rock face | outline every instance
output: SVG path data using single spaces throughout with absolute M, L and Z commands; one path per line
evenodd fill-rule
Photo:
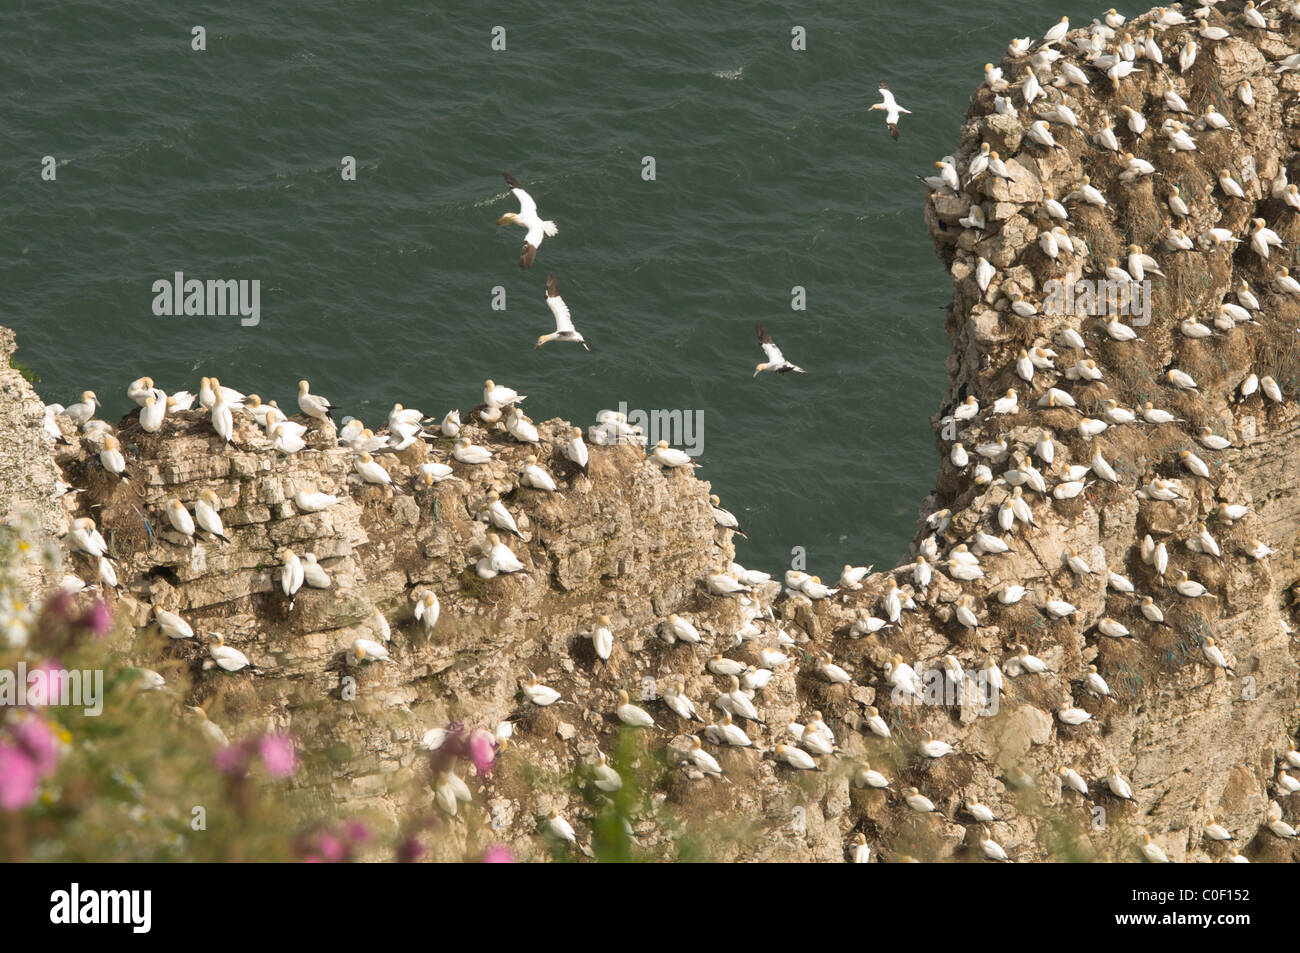
M 826 600 L 788 592 L 774 600 L 776 619 L 736 645 L 747 615 L 742 599 L 709 595 L 704 580 L 732 561 L 728 532 L 715 528 L 706 485 L 687 470 L 663 470 L 634 446 L 592 447 L 590 479 L 563 460 L 564 422 L 542 424 L 542 445 L 529 448 L 476 423 L 466 431 L 497 454 L 487 466 L 454 465 L 456 478 L 424 489 L 411 478 L 425 460 L 447 461 L 451 441 L 439 438 L 382 459 L 400 490 L 361 483 L 330 429 L 312 429 L 309 449 L 288 458 L 274 452 L 249 418 L 237 418 L 234 448 L 223 445 L 199 410 L 170 417 L 162 435 L 144 434 L 132 413 L 119 427 L 132 479 L 123 484 L 99 467 L 94 446 L 76 437 L 55 454 L 66 480 L 88 491 L 52 513 L 47 494 L 56 473 L 30 390 L 0 367 L 3 501 L 34 501 L 54 528 L 68 515 L 93 514 L 120 560 L 124 602 L 144 625 L 148 602 L 181 612 L 199 631 L 219 631 L 258 666 L 257 674 L 213 671 L 201 645 L 140 632 L 136 659 L 192 679 L 189 696 L 232 734 L 268 723 L 290 728 L 309 748 L 301 783 L 327 813 L 366 812 L 397 822 L 434 802 L 419 743 L 425 731 L 454 719 L 489 727 L 509 717 L 516 732 L 492 776 L 470 781 L 479 802 L 433 846 L 445 858 L 501 840 L 527 859 L 547 856 L 537 824 L 555 806 L 588 838 L 591 812 L 566 778 L 617 745 L 617 690 L 626 689 L 667 731 L 640 730 L 637 750 L 685 751 L 692 728 L 660 700 L 677 673 L 702 713 L 728 684 L 705 668 L 714 651 L 759 668 L 781 629 L 796 643 L 754 700 L 764 722 L 745 722 L 754 748 L 712 746 L 730 784 L 683 771 L 672 754 L 644 778 L 654 809 L 635 818 L 636 843 L 652 857 L 677 857 L 683 829 L 715 860 L 841 860 L 850 835 L 861 831 L 879 859 L 979 860 L 972 800 L 992 808 L 991 834 L 1015 860 L 1139 858 L 1134 847 L 1147 832 L 1176 860 L 1221 860 L 1227 849 L 1202 835 L 1211 814 L 1254 860 L 1293 860 L 1295 848 L 1264 830 L 1275 777 L 1297 725 L 1296 591 L 1300 502 L 1293 462 L 1300 457 L 1300 301 L 1274 282 L 1300 228 L 1273 187 L 1296 156 L 1298 75 L 1268 68 L 1300 43 L 1300 24 L 1250 33 L 1230 14 L 1231 39 L 1204 43 L 1194 65 L 1177 71 L 1186 27 L 1156 30 L 1165 66 L 1145 61 L 1117 86 L 1067 47 L 1092 85 L 1053 86 L 1061 68 L 1037 71 L 1053 105 L 1065 98 L 1081 129 L 1052 123 L 1059 150 L 1033 143 L 1019 89 L 1005 90 L 1017 112 L 999 115 L 988 86 L 975 93 L 955 156 L 963 190 L 931 193 L 925 215 L 938 252 L 952 272 L 950 399 L 934 421 L 942 463 L 913 550 L 940 552 L 930 585 L 918 587 L 907 563 Z M 1046 312 L 1051 283 L 1103 277 L 1109 258 L 1123 266 L 1134 243 L 1158 260 L 1148 324 L 1125 317 L 1140 339 L 1115 341 L 1102 318 Z M 906 705 L 885 680 L 885 665 L 898 655 L 932 680 L 948 655 L 969 675 L 991 660 L 1008 673 L 997 706 L 985 706 L 973 680 Z M 528 571 L 484 580 L 474 572 L 485 527 L 472 517 L 488 490 L 500 491 L 524 538 L 507 540 Z M 217 493 L 230 541 L 188 542 L 168 527 L 166 502 L 192 503 L 204 489 Z M 1198 114 L 1212 103 L 1232 124 L 1228 130 L 1193 129 L 1197 152 L 1171 152 L 1159 132 L 1171 88 Z M 816 710 L 834 731 L 841 751 L 800 772 L 771 754 Z M 317 555 L 334 588 L 301 590 L 291 610 L 278 584 L 282 548 Z M 1018 458 L 984 459 L 975 448 L 1005 438 L 1010 453 L 1034 453 L 1042 434 L 1053 442 L 1053 462 L 1034 458 L 1048 494 L 1007 481 Z M 1194 340 L 1179 329 L 1189 317 L 1211 325 L 1245 280 L 1260 302 L 1253 321 Z M 981 555 L 982 578 L 958 581 L 942 557 L 982 533 L 1007 539 L 1011 552 Z M 345 650 L 356 636 L 376 638 L 375 608 L 391 623 L 393 664 L 347 665 Z M 1116 423 L 1088 437 L 1079 422 L 1104 417 L 1110 402 L 1167 409 L 1176 423 Z M 1125 180 L 1125 162 L 1089 138 L 1114 120 L 1121 144 L 1159 172 Z M 518 486 L 516 475 L 527 452 L 558 478 L 557 495 Z M 1092 467 L 1098 453 L 1115 469 L 1114 482 L 1089 471 L 1078 495 L 1053 494 L 1071 466 Z M 1264 261 L 1248 243 L 1252 218 L 1264 218 L 1288 245 Z M 659 625 L 673 611 L 696 622 L 703 644 L 665 643 Z M 530 670 L 563 697 L 542 709 L 523 701 L 518 682 Z M 1002 155 L 1010 179 L 966 175 L 983 142 Z M 916 607 L 868 635 L 867 618 L 884 616 L 893 579 Z M 600 614 L 610 615 L 615 649 L 602 663 L 586 637 Z M 422 592 L 437 593 L 443 614 L 431 635 L 412 616 Z M 1034 521 L 1004 533 L 997 514 L 1019 492 Z M 303 488 L 340 495 L 337 507 L 305 514 L 292 500 Z M 1275 379 L 1285 400 L 1238 396 L 1249 374 Z M 1056 352 L 1027 382 L 1016 370 L 1020 353 Z M 1040 236 L 1060 226 L 1076 247 L 1050 258 Z M 854 785 L 862 761 L 889 777 L 888 791 Z M 1188 549 L 1201 521 L 1218 543 L 1221 558 Z M 1113 765 L 1132 783 L 1132 800 L 1115 798 L 1104 781 Z M 1140 139 L 1126 132 L 1121 105 L 1145 115 L 1150 128 Z M 1181 569 L 1212 595 L 1191 599 L 1173 589 Z M 1046 663 L 1049 673 L 1020 674 L 1018 645 Z M 1141 550 L 1146 536 L 1169 554 L 1163 576 Z M 901 794 L 915 786 L 940 813 L 912 811 Z M 1228 167 L 1247 198 L 1226 198 L 1216 180 Z M 1208 665 L 1202 650 L 1212 636 L 1233 673 Z M 927 733 L 955 747 L 940 759 L 921 753 Z M 1088 692 L 1090 664 L 1110 683 L 1111 699 Z M 1090 783 L 1087 797 L 1061 787 L 1065 767 Z M 1212 451 L 1194 439 L 1203 426 L 1233 443 Z M 1162 244 L 1175 226 L 1198 244 L 1175 252 Z M 1143 595 L 1165 611 L 1166 625 L 1148 621 L 1138 608 Z M 1108 199 L 1103 209 L 1075 197 L 1086 180 Z M 823 652 L 853 676 L 850 685 L 826 677 Z M 1056 714 L 1064 706 L 1086 709 L 1092 719 L 1068 726 Z M 1152 498 L 1152 479 L 1175 480 L 1176 499 Z M 1207 461 L 1208 479 L 1184 469 L 1183 449 Z M 1031 591 L 1018 604 L 1003 604 L 995 594 L 1015 584 Z M 1167 203 L 1176 185 L 1191 209 L 1181 221 Z M 1018 411 L 993 415 L 993 402 L 1013 389 Z M 892 732 L 885 740 L 866 725 L 873 705 Z M 972 396 L 981 410 L 966 422 L 948 416 Z M 984 230 L 959 225 L 974 203 L 984 212 Z M 1250 508 L 1232 523 L 1215 508 L 1221 501 Z M 1058 619 L 1042 609 L 1053 598 L 1078 610 Z M 1196 390 L 1172 387 L 1168 370 L 1191 374 Z M 1011 312 L 1012 294 L 1040 311 L 1027 319 Z M 1261 561 L 1245 554 L 1258 538 L 1276 551 Z M 972 458 L 958 469 L 948 455 L 958 439 Z M 1102 635 L 1102 619 L 1117 620 L 1131 636 Z M 1091 359 L 1100 381 L 1066 374 Z M 1047 199 L 1063 201 L 1069 220 L 1051 219 Z M 1228 229 L 1242 243 L 1215 243 L 1209 229 Z M 1023 76 L 1024 57 L 1002 63 L 1006 76 Z M 1064 329 L 1079 332 L 1087 350 L 1068 346 Z M 1107 573 L 1131 579 L 1136 592 L 1124 593 Z M 975 480 L 976 461 L 990 465 L 992 480 Z M 1078 406 L 1043 399 L 1056 387 Z M 1073 554 L 1093 571 L 1081 575 L 1066 564 Z M 958 609 L 974 611 L 979 627 L 962 624 Z M 1155 12 L 1130 26 L 1139 38 Z M 1237 96 L 1249 81 L 1253 107 Z

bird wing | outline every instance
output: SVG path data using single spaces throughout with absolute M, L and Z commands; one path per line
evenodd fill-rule
M 760 324 L 756 326 L 761 346 L 770 363 L 780 365 L 786 362 L 780 349 L 776 346 L 768 332 Z
M 555 319 L 557 332 L 573 331 L 574 327 L 569 309 L 558 292 L 558 284 L 554 275 L 548 273 L 546 288 L 546 301 Z
M 895 115 L 898 107 L 894 96 L 886 84 L 882 84 L 878 90 L 878 93 L 881 97 L 884 105 L 891 115 Z
M 519 216 L 527 217 L 536 213 L 536 203 L 529 194 L 525 191 L 517 180 L 507 172 L 503 172 L 504 179 L 511 190 L 520 203 L 520 209 Z

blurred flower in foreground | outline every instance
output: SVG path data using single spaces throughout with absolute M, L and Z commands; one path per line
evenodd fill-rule
M 487 849 L 482 858 L 482 863 L 513 863 L 514 859 L 510 850 L 504 845 L 498 844 L 494 844 Z
M 30 805 L 36 798 L 38 786 L 38 772 L 35 764 L 29 756 L 15 745 L 0 743 L 0 810 L 15 811 Z
M 281 779 L 291 776 L 298 768 L 298 759 L 294 744 L 294 738 L 290 735 L 277 733 L 265 736 L 258 743 L 258 752 L 271 777 Z

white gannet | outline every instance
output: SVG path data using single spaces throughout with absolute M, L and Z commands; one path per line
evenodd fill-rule
M 1178 579 L 1174 587 L 1179 594 L 1187 598 L 1198 598 L 1202 597 L 1215 598 L 1202 584 L 1190 579 L 1186 571 L 1178 570 Z
M 194 543 L 195 524 L 193 519 L 184 505 L 179 499 L 173 498 L 167 504 L 167 514 L 169 522 L 174 529 L 189 540 L 190 544 Z
M 693 701 L 684 692 L 684 676 L 677 676 L 676 683 L 671 681 L 663 696 L 664 702 L 672 711 L 685 720 L 704 720 L 699 716 Z
M 699 467 L 692 460 L 688 453 L 669 446 L 667 440 L 660 440 L 652 452 L 655 462 L 666 468 L 682 468 Z
M 421 621 L 426 632 L 432 632 L 437 623 L 440 613 L 440 604 L 436 593 L 427 590 L 423 597 L 417 601 L 414 611 L 414 616 L 417 621 Z
M 817 766 L 812 756 L 805 751 L 799 748 L 778 744 L 773 750 L 774 757 L 799 770 L 816 770 Z
M 978 845 L 981 852 L 986 858 L 995 861 L 1008 861 L 1008 856 L 1005 851 L 991 836 L 985 826 L 981 825 L 978 840 Z
M 1139 848 L 1144 857 L 1148 862 L 1155 863 L 1170 863 L 1169 859 L 1164 850 L 1152 841 L 1150 834 L 1144 834 Z
M 234 673 L 250 666 L 250 661 L 243 652 L 225 645 L 223 636 L 216 633 L 207 633 L 209 640 L 209 654 L 215 664 L 223 670 Z
M 461 422 L 458 409 L 453 409 L 445 415 L 440 425 L 440 430 L 444 436 L 452 438 L 460 436 Z
M 496 533 L 488 532 L 480 548 L 483 554 L 476 564 L 476 571 L 481 578 L 488 579 L 504 573 L 526 572 L 525 566 L 501 540 Z
M 100 462 L 104 469 L 120 479 L 124 483 L 129 482 L 126 472 L 126 464 L 117 439 L 111 433 L 104 436 L 102 447 L 98 454 Z
M 508 212 L 497 218 L 497 224 L 502 226 L 514 224 L 527 229 L 519 260 L 521 269 L 528 269 L 533 263 L 537 252 L 544 237 L 554 237 L 559 231 L 554 221 L 541 219 L 534 200 L 508 172 L 503 172 L 504 179 L 520 205 L 518 213 Z
M 300 557 L 293 550 L 286 547 L 280 553 L 281 563 L 280 582 L 282 590 L 289 601 L 289 609 L 292 610 L 296 594 L 301 588 L 305 580 L 304 571 Z
M 908 807 L 919 813 L 928 813 L 935 812 L 936 808 L 933 802 L 925 796 L 920 794 L 917 788 L 910 787 L 906 790 L 904 800 Z
M 615 712 L 620 721 L 632 727 L 649 727 L 658 729 L 651 715 L 643 709 L 629 702 L 629 693 L 621 688 L 618 692 L 619 703 Z
M 898 124 L 902 114 L 911 114 L 911 111 L 899 105 L 890 89 L 887 81 L 882 80 L 879 85 L 878 92 L 884 102 L 872 104 L 871 110 L 882 110 L 886 112 L 885 122 L 890 133 L 894 140 L 899 140 Z
M 354 468 L 365 483 L 380 485 L 392 485 L 392 479 L 386 469 L 372 457 L 370 453 L 363 451 L 354 458 Z
M 508 433 L 518 442 L 536 444 L 540 442 L 540 436 L 534 424 L 516 405 L 511 405 L 508 409 L 505 416 L 505 427 Z
M 602 661 L 607 661 L 612 653 L 613 645 L 613 634 L 610 628 L 611 623 L 609 615 L 599 615 L 597 624 L 588 635 L 592 642 L 595 653 Z
M 483 393 L 483 402 L 487 407 L 493 409 L 502 408 L 526 399 L 526 395 L 520 395 L 515 389 L 496 384 L 493 380 L 489 379 L 485 381 Z
M 1208 467 L 1203 460 L 1190 450 L 1183 450 L 1179 452 L 1179 457 L 1182 464 L 1188 471 L 1201 478 L 1208 479 L 1210 475 Z
M 1212 637 L 1206 636 L 1202 643 L 1202 653 L 1204 657 L 1212 666 L 1222 669 L 1229 675 L 1236 675 L 1233 667 L 1228 664 L 1220 648 Z
M 149 394 L 145 399 L 140 409 L 138 417 L 141 429 L 148 433 L 157 433 L 161 430 L 167 410 L 167 398 L 159 399 Z
M 452 453 L 453 458 L 459 462 L 475 465 L 488 463 L 492 458 L 491 451 L 481 446 L 472 443 L 469 437 L 462 436 L 456 440 Z
M 284 454 L 290 455 L 300 452 L 306 448 L 306 443 L 301 433 L 297 432 L 292 425 L 292 421 L 272 421 L 267 429 L 267 436 L 272 442 L 273 449 Z
M 888 726 L 880 715 L 877 708 L 873 706 L 868 706 L 866 710 L 867 714 L 864 723 L 872 733 L 883 738 L 891 738 L 891 732 Z
M 210 409 L 210 418 L 213 429 L 226 443 L 231 443 L 233 439 L 233 416 L 230 403 L 228 404 L 223 394 L 218 392 Z
M 342 497 L 317 491 L 303 490 L 298 490 L 294 497 L 294 502 L 298 509 L 305 513 L 319 512 L 340 502 Z
M 1107 786 L 1113 795 L 1124 800 L 1133 800 L 1133 795 L 1131 785 L 1121 774 L 1117 765 L 1112 765 L 1106 779 Z
M 756 365 L 753 377 L 757 377 L 759 373 L 768 371 L 780 374 L 789 372 L 806 373 L 803 369 L 791 363 L 785 359 L 781 351 L 775 344 L 770 335 L 761 324 L 756 324 L 757 336 L 768 361 Z
M 428 486 L 450 479 L 456 479 L 453 475 L 454 471 L 449 465 L 431 461 L 420 465 L 417 472 L 420 479 Z
M 529 671 L 527 680 L 521 681 L 521 691 L 530 702 L 540 707 L 550 706 L 560 699 L 560 693 L 547 686 L 541 685 L 533 674 Z
M 570 440 L 566 443 L 564 452 L 566 458 L 577 466 L 584 476 L 589 476 L 589 456 L 588 449 L 583 439 L 581 428 L 575 427 L 570 430 Z M 738 526 L 733 528 L 738 530 Z
M 1060 20 L 1055 24 L 1044 34 L 1041 45 L 1046 46 L 1058 43 L 1066 36 L 1069 31 L 1069 18 L 1063 15 Z
M 591 350 L 582 336 L 574 327 L 569 309 L 558 291 L 558 284 L 554 274 L 548 273 L 546 281 L 546 302 L 554 317 L 556 325 L 556 331 L 538 337 L 535 349 L 541 348 L 544 344 L 554 341 L 581 343 L 585 350 Z
M 1057 715 L 1060 721 L 1064 724 L 1072 726 L 1076 726 L 1084 723 L 1092 718 L 1091 714 L 1083 709 L 1066 705 L 1057 710 Z
M 230 541 L 225 534 L 224 526 L 220 516 L 220 502 L 215 492 L 210 489 L 204 489 L 194 505 L 196 522 L 200 529 L 226 542 Z
M 1072 768 L 1064 766 L 1058 770 L 1058 775 L 1063 786 L 1072 790 L 1086 797 L 1088 794 L 1088 786 L 1085 780 Z
M 103 536 L 96 527 L 93 519 L 88 517 L 81 517 L 72 521 L 67 538 L 75 549 L 87 553 L 96 558 L 106 557 L 108 546 Z
M 530 454 L 525 459 L 521 467 L 519 476 L 521 485 L 547 492 L 557 493 L 556 484 L 549 474 L 536 463 L 536 456 Z
M 700 737 L 692 735 L 690 739 L 690 749 L 687 755 L 693 763 L 697 767 L 707 775 L 720 778 L 724 776 L 720 765 L 714 757 L 703 749 Z
M 373 608 L 371 617 L 369 621 L 371 626 L 380 637 L 383 642 L 387 642 L 391 641 L 391 629 L 387 619 L 381 610 L 376 606 Z
M 856 832 L 850 842 L 848 851 L 851 863 L 869 863 L 871 852 L 866 840 L 865 834 L 861 832 Z
M 482 510 L 476 515 L 478 519 L 486 521 L 496 528 L 509 532 L 518 538 L 523 539 L 523 535 L 519 530 L 513 517 L 502 503 L 498 492 L 492 489 L 480 505 Z
M 359 664 L 369 661 L 385 661 L 391 664 L 396 664 L 395 660 L 391 659 L 388 648 L 382 644 L 369 639 L 359 637 L 354 639 L 351 645 L 348 659 L 350 664 Z
M 155 605 L 153 609 L 154 618 L 163 634 L 172 639 L 184 639 L 194 637 L 194 632 L 191 626 L 179 615 Z
M 332 410 L 336 408 L 327 399 L 309 392 L 309 382 L 301 379 L 298 384 L 298 405 L 301 411 L 307 416 L 321 421 L 332 420 Z
M 82 392 L 80 401 L 63 408 L 63 414 L 69 418 L 77 427 L 83 427 L 94 415 L 98 406 L 98 400 L 93 391 L 86 390 Z
M 1281 391 L 1275 380 L 1270 376 L 1264 376 L 1259 379 L 1259 386 L 1262 393 L 1271 400 L 1277 403 L 1283 402 L 1283 396 Z
M 308 553 L 301 557 L 304 584 L 314 588 L 326 589 L 331 588 L 332 583 L 328 574 L 319 564 L 315 553 Z

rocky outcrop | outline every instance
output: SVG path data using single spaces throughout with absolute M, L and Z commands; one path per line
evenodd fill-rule
M 1060 67 L 1037 70 L 1052 103 L 1067 101 L 1080 126 L 1050 125 L 1061 149 L 1027 139 L 1028 113 L 1016 88 L 1011 113 L 998 112 L 988 86 L 975 92 L 953 161 L 962 186 L 929 194 L 925 221 L 953 280 L 949 401 L 934 421 L 942 463 L 913 548 L 943 554 L 983 533 L 1007 538 L 1011 552 L 981 556 L 983 578 L 958 582 L 942 564 L 923 588 L 905 565 L 826 600 L 760 586 L 776 617 L 742 641 L 742 600 L 709 594 L 703 580 L 732 560 L 728 534 L 713 524 L 706 485 L 687 470 L 663 470 L 634 446 L 593 447 L 590 477 L 580 475 L 559 453 L 567 423 L 543 424 L 541 447 L 526 447 L 478 423 L 468 433 L 496 454 L 487 466 L 455 465 L 456 479 L 423 489 L 411 477 L 424 460 L 447 461 L 450 441 L 434 438 L 384 460 L 399 490 L 361 483 L 330 429 L 313 429 L 311 448 L 285 458 L 243 417 L 228 448 L 198 411 L 173 416 L 159 437 L 142 432 L 132 414 L 119 425 L 131 479 L 123 484 L 97 465 L 94 447 L 76 437 L 56 454 L 65 479 L 88 492 L 63 501 L 70 515 L 93 514 L 121 562 L 122 597 L 143 627 L 148 603 L 180 611 L 200 631 L 219 631 L 259 667 L 233 676 L 209 667 L 203 646 L 141 629 L 131 654 L 188 684 L 187 697 L 234 733 L 267 723 L 291 728 L 310 754 L 298 782 L 326 813 L 365 812 L 396 823 L 433 804 L 420 738 L 453 718 L 486 727 L 513 718 L 517 731 L 493 774 L 470 782 L 481 804 L 433 845 L 442 858 L 500 839 L 525 858 L 546 857 L 537 822 L 555 806 L 589 839 L 593 810 L 571 778 L 618 744 L 617 690 L 629 690 L 666 730 L 640 730 L 632 741 L 635 778 L 649 793 L 632 819 L 638 846 L 651 857 L 678 857 L 687 841 L 718 860 L 840 860 L 850 835 L 861 832 L 881 859 L 979 860 L 968 802 L 983 802 L 998 816 L 989 831 L 1014 859 L 1133 860 L 1144 832 L 1177 860 L 1221 860 L 1227 849 L 1202 835 L 1212 814 L 1254 860 L 1292 860 L 1294 848 L 1263 830 L 1274 778 L 1298 722 L 1295 588 L 1300 504 L 1293 462 L 1300 457 L 1299 302 L 1274 283 L 1300 229 L 1273 186 L 1297 154 L 1299 76 L 1268 67 L 1300 42 L 1300 24 L 1248 33 L 1231 13 L 1232 39 L 1205 42 L 1189 70 L 1175 65 L 1187 28 L 1156 29 L 1166 66 L 1144 62 L 1115 88 L 1076 52 L 1065 53 L 1091 80 L 1090 86 L 1051 84 Z M 759 668 L 782 631 L 794 642 L 755 702 L 764 721 L 747 724 L 754 748 L 713 747 L 728 780 L 707 779 L 679 764 L 693 728 L 659 701 L 676 674 L 702 712 L 725 684 L 704 665 L 715 651 Z M 1123 264 L 1133 243 L 1159 260 L 1150 318 L 1133 341 L 1115 340 L 1094 316 L 1013 313 L 1012 295 L 1043 310 L 1050 282 L 1101 277 L 1110 258 Z M 54 462 L 40 443 L 40 410 L 15 380 L 0 405 L 4 423 L 3 496 L 48 505 Z M 883 674 L 894 655 L 931 674 L 950 656 L 969 674 L 991 660 L 1008 671 L 997 706 L 982 705 L 974 682 L 914 705 L 895 697 Z M 1010 453 L 1032 453 L 1044 433 L 1056 449 L 1052 463 L 1036 460 L 1049 493 L 1021 489 L 1035 522 L 1004 534 L 996 520 L 1016 457 L 984 462 L 974 448 L 1005 438 Z M 501 492 L 524 537 L 509 541 L 528 572 L 484 580 L 474 572 L 485 527 L 472 516 L 488 490 Z M 218 494 L 231 541 L 190 544 L 168 528 L 163 507 L 175 497 L 190 505 L 204 489 Z M 1213 103 L 1232 128 L 1194 131 L 1197 152 L 1172 152 L 1159 132 L 1170 88 L 1197 114 Z M 771 755 L 816 710 L 836 733 L 840 751 L 799 772 Z M 1154 164 L 1157 174 L 1125 179 L 1122 158 L 1090 141 L 1125 105 L 1145 116 L 1150 128 L 1140 139 L 1117 127 L 1122 147 Z M 300 592 L 292 609 L 278 587 L 281 548 L 316 554 L 335 586 Z M 1246 280 L 1262 305 L 1252 321 L 1198 340 L 1179 331 L 1188 317 L 1210 324 Z M 393 664 L 347 665 L 345 650 L 355 636 L 376 637 L 375 608 L 391 624 Z M 1108 403 L 1166 408 L 1177 423 L 1116 423 L 1090 437 L 1078 425 L 1106 414 Z M 1249 247 L 1205 238 L 1216 227 L 1244 239 L 1262 216 L 1287 244 L 1265 262 Z M 1116 470 L 1114 482 L 1088 472 L 1084 491 L 1066 499 L 1052 494 L 1072 465 L 1091 467 L 1098 452 Z M 518 486 L 519 463 L 531 452 L 561 483 L 555 495 Z M 698 646 L 664 641 L 659 624 L 672 611 L 694 620 L 705 638 Z M 894 579 L 913 603 L 897 624 L 870 631 Z M 527 670 L 563 694 L 552 708 L 529 706 L 517 689 Z M 431 635 L 412 619 L 414 600 L 429 589 L 440 597 L 443 616 Z M 610 615 L 616 647 L 602 663 L 585 636 L 599 614 Z M 339 494 L 344 501 L 322 513 L 303 513 L 291 501 L 300 488 Z M 1005 160 L 1008 178 L 966 175 L 983 142 Z M 1286 398 L 1238 397 L 1249 374 L 1275 379 Z M 1200 521 L 1219 542 L 1221 558 L 1187 548 Z M 1132 782 L 1133 800 L 1114 798 L 1103 781 L 1113 765 Z M 1028 382 L 1016 370 L 1020 353 L 1055 350 Z M 864 760 L 890 778 L 887 791 L 853 784 Z M 1050 258 L 1039 238 L 1060 226 L 1076 247 Z M 1016 674 L 1020 644 L 1050 667 L 1047 674 Z M 1212 594 L 1191 600 L 1172 588 L 1183 570 Z M 1229 167 L 1247 198 L 1226 198 L 1216 185 L 1219 170 Z M 1194 437 L 1203 426 L 1233 441 L 1229 450 L 1206 450 Z M 932 799 L 939 812 L 917 813 L 902 802 L 909 786 Z M 1207 664 L 1202 650 L 1212 636 L 1228 658 L 1231 674 Z M 1108 199 L 1103 209 L 1071 197 L 1086 178 Z M 1146 536 L 1169 552 L 1164 575 L 1141 552 Z M 1063 767 L 1091 782 L 1086 798 L 1059 785 Z M 1198 242 L 1195 249 L 1172 251 L 1162 243 L 1174 226 Z M 1176 481 L 1178 498 L 1160 502 L 1148 492 L 1154 478 Z M 1183 449 L 1207 460 L 1210 477 L 1194 477 L 1180 462 Z M 1070 379 L 1065 369 L 1091 358 L 1101 380 Z M 921 754 L 927 733 L 955 748 L 941 759 Z M 1091 720 L 1067 726 L 1055 714 L 1065 704 L 1088 711 Z M 1094 665 L 1114 695 L 1090 694 L 1084 680 Z M 1195 391 L 1171 387 L 1165 374 L 1176 367 L 1196 380 Z M 995 416 L 994 399 L 1015 389 L 1019 411 Z M 1167 201 L 1176 184 L 1192 213 L 1179 222 Z M 1069 601 L 1078 611 L 1057 619 L 1042 610 L 1047 599 Z M 885 740 L 865 725 L 873 705 L 892 730 Z M 1030 590 L 1021 602 L 1004 605 L 995 594 L 1013 584 Z M 825 653 L 853 677 L 848 685 L 826 677 Z M 971 396 L 982 410 L 970 421 L 948 419 Z M 1141 595 L 1165 610 L 1166 625 L 1142 616 Z M 1038 405 L 1054 386 L 1078 407 Z M 1230 523 L 1215 508 L 1222 501 L 1250 508 Z M 949 450 L 960 439 L 973 463 L 953 466 Z M 1101 635 L 1102 618 L 1122 623 L 1130 637 Z M 1276 551 L 1261 561 L 1245 554 L 1258 538 Z M 1022 76 L 1028 58 L 1003 61 L 1006 76 Z M 1063 200 L 1069 220 L 1052 220 L 1047 199 Z M 1108 584 L 1109 572 L 1132 580 L 1134 595 Z M 1067 326 L 1083 336 L 1085 351 L 1062 342 Z M 977 203 L 986 226 L 961 225 Z M 1253 87 L 1253 107 L 1236 95 L 1243 81 Z M 959 621 L 959 606 L 977 614 L 976 628 Z M 1129 25 L 1140 38 L 1155 12 Z M 976 479 L 975 461 L 990 465 L 990 479 Z M 1093 572 L 1070 570 L 1072 554 Z M 993 268 L 982 287 L 979 259 Z

